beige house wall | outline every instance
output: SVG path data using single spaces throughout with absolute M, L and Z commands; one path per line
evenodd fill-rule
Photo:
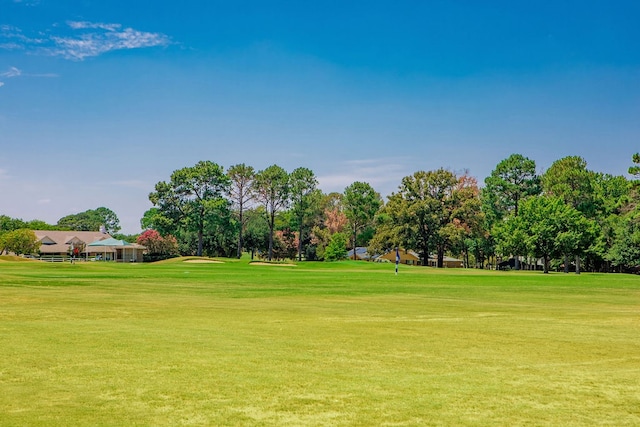
M 421 265 L 421 261 L 419 257 L 415 252 L 402 249 L 399 249 L 400 260 L 400 264 L 413 265 Z M 395 250 L 393 250 L 379 257 L 388 260 L 395 263 L 396 259 L 396 254 Z

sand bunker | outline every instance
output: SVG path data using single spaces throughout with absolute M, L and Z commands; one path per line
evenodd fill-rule
M 277 263 L 259 262 L 251 262 L 250 265 L 255 265 L 274 266 L 296 266 L 295 264 L 281 263 Z
M 189 259 L 191 260 L 186 260 L 183 262 L 188 263 L 216 263 L 220 264 L 224 262 L 220 261 L 212 260 L 200 259 Z

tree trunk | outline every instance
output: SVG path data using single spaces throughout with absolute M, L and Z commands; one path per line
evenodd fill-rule
M 270 234 L 269 235 L 268 259 L 268 261 L 271 261 L 273 256 L 273 251 L 274 233 L 274 229 L 275 215 L 273 212 L 270 216 L 269 223 Z
M 439 268 L 443 268 L 444 266 L 444 248 L 442 247 L 438 247 L 437 252 L 437 267 Z
M 515 270 L 520 270 L 520 263 L 519 256 L 515 256 L 514 259 L 515 257 L 515 264 L 514 266 Z
M 298 240 L 299 238 L 298 247 L 298 261 L 301 262 L 302 258 L 302 231 L 303 233 L 302 219 L 300 219 L 299 232 Z
M 202 256 L 203 250 L 203 231 L 201 227 L 198 232 L 198 243 L 197 256 Z
M 544 274 L 548 274 L 549 272 L 549 259 L 547 255 L 545 255 L 543 259 L 544 259 Z
M 240 207 L 239 219 L 240 225 L 239 236 L 238 241 L 237 258 L 239 259 L 241 258 L 243 247 L 243 225 L 244 227 L 243 220 L 243 216 L 242 207 Z
M 428 251 L 425 251 L 423 250 L 420 255 L 422 266 L 428 266 Z
M 569 273 L 569 259 L 568 255 L 565 254 L 564 259 L 564 273 Z
M 355 260 L 357 259 L 356 256 L 356 244 L 357 232 L 357 228 L 354 224 L 353 235 L 352 245 L 353 253 L 353 258 L 351 259 Z
M 575 261 L 576 267 L 576 271 L 575 269 L 576 274 L 580 274 L 580 256 L 578 255 L 576 255 Z

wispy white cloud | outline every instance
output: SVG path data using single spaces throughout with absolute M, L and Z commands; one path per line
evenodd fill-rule
M 318 180 L 321 188 L 326 192 L 334 191 L 341 192 L 348 186 L 357 181 L 370 183 L 383 196 L 387 195 L 396 189 L 405 175 L 407 170 L 407 159 L 401 158 L 374 158 L 370 159 L 362 159 L 345 161 L 340 165 L 340 169 L 336 172 L 318 176 Z
M 14 3 L 23 4 L 26 6 L 37 6 L 40 2 L 40 0 L 13 0 Z
M 8 42 L 10 43 L 0 43 L 0 49 L 3 50 L 23 50 L 24 48 L 24 46 L 18 43 L 14 43 Z
M 15 51 L 32 51 L 38 46 L 42 45 L 46 40 L 41 37 L 30 37 L 24 34 L 22 30 L 16 27 L 9 25 L 0 25 L 0 50 Z
M 8 71 L 1 73 L 0 72 L 0 77 L 4 77 L 8 78 L 17 77 L 21 75 L 22 73 L 23 72 L 19 69 L 15 67 L 10 67 Z
M 79 37 L 53 37 L 56 47 L 48 50 L 52 56 L 61 56 L 66 59 L 75 60 L 82 60 L 88 57 L 98 56 L 104 53 L 116 50 L 131 49 L 168 45 L 168 38 L 160 34 L 141 32 L 128 28 L 121 31 L 109 31 L 105 33 L 92 33 L 84 34 Z
M 37 204 L 40 205 L 44 205 L 49 204 L 51 203 L 51 199 L 47 198 L 43 199 L 41 199 L 37 201 Z
M 7 25 L 0 26 L 0 49 L 7 50 L 25 50 L 29 53 L 63 57 L 70 60 L 81 61 L 89 57 L 94 57 L 112 51 L 144 48 L 170 45 L 170 37 L 161 33 L 157 33 L 141 31 L 131 28 L 123 28 L 122 24 L 81 21 L 68 21 L 66 26 L 59 26 L 55 25 L 48 31 L 39 33 L 35 36 L 25 35 L 21 29 Z
M 16 67 L 11 67 L 6 71 L 0 73 L 0 78 L 8 78 L 23 77 L 46 78 L 52 78 L 59 77 L 57 74 L 49 73 L 34 74 L 30 73 L 25 73 L 21 70 Z M 0 87 L 6 84 L 0 80 Z
M 21 70 L 15 67 L 10 67 L 8 71 L 0 73 L 0 78 L 10 78 L 17 77 L 21 75 Z M 5 84 L 4 82 L 0 81 L 0 87 L 4 86 Z
M 100 29 L 110 31 L 115 31 L 119 30 L 122 26 L 118 24 L 92 23 L 87 21 L 68 21 L 67 23 L 69 27 L 76 30 L 81 29 Z

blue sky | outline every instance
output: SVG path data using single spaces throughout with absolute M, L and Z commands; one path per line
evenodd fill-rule
M 290 171 L 303 165 L 317 173 L 322 191 L 341 191 L 355 180 L 370 182 L 384 197 L 396 189 L 404 175 L 444 167 L 460 173 L 466 169 L 481 182 L 501 160 L 516 152 L 534 159 L 540 172 L 567 154 L 583 156 L 592 170 L 623 176 L 640 145 L 640 1 L 367 1 L 184 1 L 0 0 L 0 214 L 55 223 L 62 216 L 106 205 L 119 216 L 124 233 L 138 233 L 140 216 L 151 206 L 147 197 L 157 181 L 168 180 L 172 171 L 208 159 L 225 167 L 242 162 L 260 169 L 276 163 Z

